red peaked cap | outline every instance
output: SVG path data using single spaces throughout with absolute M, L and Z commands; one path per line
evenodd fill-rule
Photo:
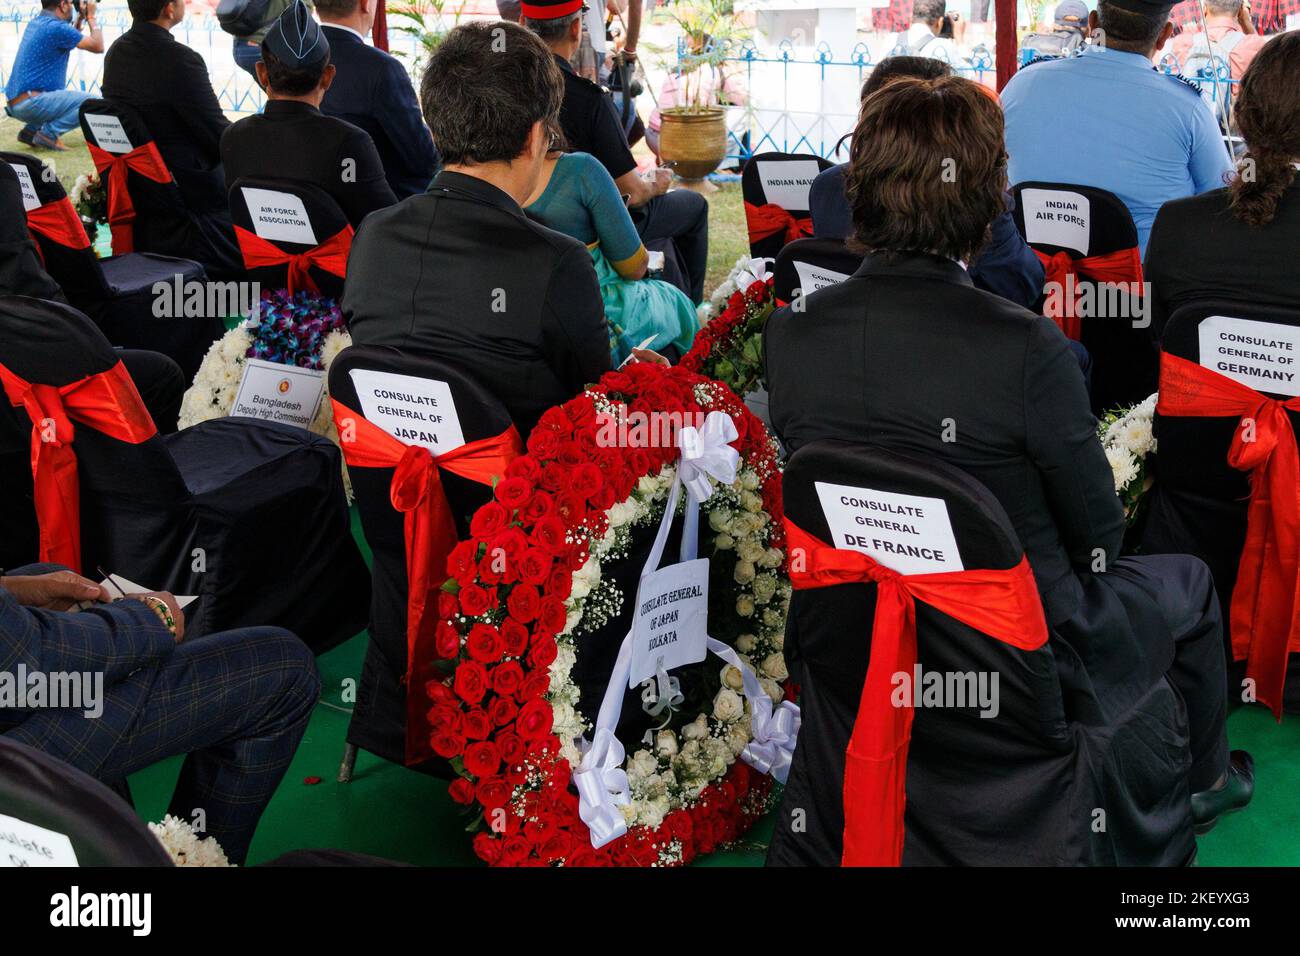
M 559 19 L 580 11 L 584 6 L 584 0 L 523 0 L 521 6 L 524 17 L 535 20 Z

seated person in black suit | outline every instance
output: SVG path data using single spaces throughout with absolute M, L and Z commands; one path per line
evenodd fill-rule
M 1164 204 L 1156 216 L 1147 250 L 1144 273 L 1151 286 L 1153 330 L 1159 337 L 1168 318 L 1181 306 L 1199 299 L 1224 299 L 1263 306 L 1300 307 L 1300 274 L 1295 257 L 1300 244 L 1300 179 L 1295 168 L 1300 159 L 1300 35 L 1294 31 L 1274 38 L 1260 50 L 1243 77 L 1234 112 L 1248 151 L 1230 186 Z
M 426 191 L 437 167 L 438 156 L 407 72 L 398 59 L 364 42 L 372 27 L 378 0 L 317 0 L 315 7 L 331 52 L 331 62 L 338 69 L 334 82 L 326 92 L 320 107 L 322 112 L 354 124 L 370 136 L 381 159 L 389 185 L 398 199 Z
M 185 0 L 128 0 L 133 20 L 131 28 L 114 41 L 104 59 L 103 96 L 134 108 L 147 127 L 192 212 L 199 214 L 217 213 L 228 218 L 228 205 L 220 164 L 220 140 L 229 123 L 212 88 L 206 63 L 198 52 L 175 40 L 170 31 L 185 19 Z
M 345 121 L 321 114 L 320 105 L 336 74 L 327 39 L 302 0 L 295 0 L 263 39 L 262 59 L 256 66 L 258 80 L 269 96 L 264 112 L 238 121 L 221 138 L 221 152 L 227 190 L 240 178 L 283 179 L 312 183 L 327 192 L 337 203 L 355 228 L 368 213 L 393 204 L 396 199 L 386 180 L 383 165 L 370 137 L 362 130 Z
M 1018 232 L 1009 208 L 993 220 L 989 241 L 970 265 L 970 275 L 975 287 L 992 292 L 1027 308 L 1033 308 L 1043 295 L 1044 267 Z M 816 237 L 847 238 L 853 234 L 850 205 L 845 192 L 846 163 L 824 171 L 815 179 L 809 193 L 810 211 Z M 862 87 L 861 96 L 863 101 L 890 80 L 906 75 L 930 79 L 953 74 L 951 66 L 941 60 L 926 56 L 893 56 L 885 59 L 874 69 Z
M 1195 824 L 1206 827 L 1220 814 L 1246 805 L 1254 789 L 1249 755 L 1227 752 L 1222 620 L 1209 571 L 1200 560 L 1183 554 L 1120 558 L 1125 521 L 1076 361 L 1055 323 L 974 286 L 966 269 L 1003 206 L 1007 163 L 1001 110 L 975 83 L 952 77 L 898 79 L 866 100 L 854 135 L 848 178 L 856 235 L 869 254 L 852 278 L 803 297 L 801 314 L 785 306 L 768 320 L 764 342 L 772 424 L 792 453 L 812 440 L 832 438 L 872 444 L 947 462 L 982 482 L 1004 507 L 1018 533 L 1040 590 L 1063 689 L 1073 712 L 1121 712 L 1142 698 L 1154 683 L 1167 676 L 1186 703 L 1192 765 L 1189 780 Z M 958 189 L 935 174 L 936 157 L 961 156 L 962 184 Z
M 570 399 L 610 368 L 610 342 L 594 266 L 585 244 L 531 221 L 521 210 L 538 183 L 560 107 L 563 83 L 550 53 L 534 35 L 512 23 L 463 24 L 450 32 L 432 55 L 423 74 L 420 101 L 444 164 L 429 191 L 371 215 L 359 231 L 352 248 L 342 309 L 356 344 L 387 346 L 456 363 L 502 400 L 524 436 L 547 408 Z
M 657 168 L 652 177 L 642 177 L 637 170 L 620 117 L 609 92 L 577 74 L 570 63 L 581 43 L 583 8 L 569 0 L 534 0 L 523 3 L 524 24 L 547 43 L 564 78 L 564 100 L 559 118 L 568 150 L 589 153 L 599 159 L 614 179 L 621 193 L 629 196 L 628 205 L 639 234 L 649 249 L 654 240 L 671 239 L 684 262 L 692 300 L 698 305 L 703 299 L 708 250 L 708 203 L 700 194 L 687 190 L 668 191 L 672 181 L 671 171 Z

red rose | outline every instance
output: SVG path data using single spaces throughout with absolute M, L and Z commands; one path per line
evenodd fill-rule
M 545 737 L 550 733 L 553 721 L 553 714 L 551 706 L 543 700 L 535 698 L 529 701 L 522 706 L 516 720 L 517 732 L 524 741 L 535 741 Z
M 590 502 L 593 509 L 603 512 L 609 510 L 618 499 L 615 487 L 612 483 L 604 483 L 590 498 Z
M 548 596 L 541 601 L 537 617 L 539 625 L 545 630 L 553 634 L 558 634 L 565 628 L 567 613 L 564 603 L 556 597 Z
M 457 705 L 457 699 L 453 691 L 444 683 L 440 680 L 431 680 L 426 683 L 425 687 L 426 693 L 430 700 L 436 703 L 440 702 L 452 705 L 453 706 Z
M 519 708 L 512 697 L 498 696 L 489 705 L 488 712 L 494 724 L 499 727 L 509 724 L 515 719 Z M 499 738 L 498 738 L 498 746 L 504 746 Z
M 497 694 L 505 696 L 513 695 L 523 678 L 524 672 L 520 664 L 514 661 L 508 661 L 495 668 L 491 676 L 493 689 Z
M 477 661 L 485 663 L 495 662 L 500 659 L 502 650 L 502 642 L 496 628 L 486 624 L 478 623 L 471 627 L 466 639 L 466 649 L 471 659 Z
M 573 492 L 582 496 L 587 499 L 598 490 L 603 483 L 603 479 L 600 469 L 594 464 L 587 462 L 575 467 L 570 477 L 570 486 Z
M 504 647 L 504 654 L 511 657 L 518 657 L 523 654 L 528 642 L 528 630 L 517 620 L 511 617 L 506 617 L 500 625 L 500 632 Z
M 446 572 L 448 576 L 456 579 L 462 586 L 472 582 L 476 564 L 478 544 L 473 541 L 465 541 L 459 543 L 448 556 L 446 564 Z
M 554 555 L 559 555 L 564 551 L 566 546 L 565 537 L 566 533 L 564 523 L 554 515 L 548 515 L 539 520 L 534 527 L 531 537 L 533 543 L 548 553 Z
M 578 844 L 576 849 L 569 853 L 565 861 L 565 867 L 594 867 L 600 865 L 596 854 L 591 847 Z
M 500 554 L 490 551 L 478 562 L 477 573 L 478 580 L 487 585 L 493 586 L 499 584 L 503 581 L 503 572 L 505 563 Z
M 426 715 L 431 728 L 439 728 L 445 731 L 462 733 L 462 712 L 459 708 L 458 701 L 453 704 L 439 702 L 429 709 Z
M 586 456 L 578 442 L 571 440 L 561 442 L 557 456 L 559 461 L 570 468 L 577 466 L 585 460 Z
M 547 428 L 535 427 L 529 435 L 527 442 L 527 450 L 529 454 L 542 461 L 550 460 L 554 458 L 559 447 L 560 440 L 556 432 Z
M 522 622 L 530 622 L 536 618 L 539 610 L 540 599 L 536 588 L 530 585 L 519 584 L 512 589 L 507 599 L 507 607 L 511 616 Z
M 459 602 L 456 595 L 445 591 L 438 591 L 438 617 L 444 620 L 449 618 L 458 612 L 459 608 Z
M 529 456 L 523 455 L 512 460 L 506 469 L 506 475 L 510 477 L 521 477 L 534 484 L 541 470 L 537 461 Z
M 480 663 L 471 660 L 464 661 L 457 667 L 453 682 L 453 689 L 460 698 L 470 704 L 478 704 L 482 699 L 486 691 L 487 683 L 487 673 Z
M 467 616 L 476 617 L 485 613 L 492 605 L 492 598 L 487 590 L 474 584 L 461 588 L 459 598 L 462 610 Z
M 489 538 L 501 532 L 510 523 L 510 514 L 504 506 L 494 500 L 484 505 L 476 512 L 471 520 L 470 531 L 474 537 L 482 539 Z
M 473 837 L 473 849 L 477 856 L 489 865 L 495 865 L 501 858 L 501 840 L 486 832 L 480 832 Z
M 546 670 L 556 658 L 558 652 L 556 642 L 548 637 L 534 642 L 528 656 L 529 667 L 536 670 Z
M 492 723 L 487 712 L 480 708 L 474 708 L 464 713 L 461 722 L 461 731 L 468 740 L 485 740 L 492 728 Z
M 582 524 L 585 520 L 587 515 L 587 505 L 585 496 L 573 491 L 560 493 L 557 500 L 557 511 L 567 526 L 572 527 Z
M 530 854 L 532 849 L 530 842 L 521 834 L 514 834 L 505 838 L 502 842 L 501 862 L 507 865 L 521 865 Z
M 574 842 L 567 832 L 558 830 L 538 846 L 538 854 L 544 861 L 551 862 L 566 858 L 569 854 Z
M 460 648 L 460 636 L 455 627 L 446 621 L 441 621 L 435 629 L 435 651 L 439 658 L 448 659 L 458 656 Z
M 474 784 L 469 780 L 463 777 L 459 777 L 450 783 L 448 790 L 449 795 L 456 803 L 463 804 L 468 804 L 472 802 L 474 798 Z
M 520 528 L 513 526 L 504 530 L 490 539 L 489 549 L 498 559 L 503 554 L 507 560 L 507 564 L 520 558 L 528 546 L 528 541 L 526 536 Z M 503 572 L 509 573 L 508 566 Z
M 496 745 L 492 742 L 482 741 L 467 746 L 464 753 L 464 767 L 470 773 L 480 779 L 495 774 L 500 765 L 500 754 Z
M 512 510 L 520 508 L 528 501 L 533 492 L 532 483 L 526 479 L 516 476 L 505 478 L 498 482 L 494 490 L 495 497 L 505 507 Z
M 522 704 L 541 697 L 549 689 L 550 677 L 547 671 L 534 671 L 525 678 L 515 695 L 516 699 Z
M 568 598 L 572 590 L 572 572 L 569 568 L 562 566 L 553 566 L 544 591 L 549 595 L 563 600 Z
M 525 506 L 522 513 L 525 523 L 534 524 L 541 518 L 552 512 L 554 507 L 554 501 L 550 494 L 544 491 L 537 491 Z
M 518 561 L 520 579 L 525 583 L 539 586 L 545 584 L 548 579 L 553 562 L 553 558 L 541 549 L 536 547 L 530 547 L 522 553 Z
M 510 798 L 513 788 L 501 777 L 495 776 L 480 780 L 476 788 L 475 798 L 489 811 L 504 807 Z
M 430 736 L 430 744 L 435 753 L 446 759 L 451 759 L 462 754 L 465 744 L 465 738 L 458 733 L 441 727 L 435 727 Z
M 502 759 L 511 767 L 520 765 L 527 752 L 526 746 L 517 734 L 510 732 L 505 732 L 498 735 L 496 740 Z

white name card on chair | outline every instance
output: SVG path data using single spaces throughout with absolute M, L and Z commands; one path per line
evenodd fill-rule
M 1225 316 L 1215 315 L 1202 320 L 1198 328 L 1200 364 L 1257 391 L 1300 397 L 1300 327 Z
M 121 120 L 116 116 L 100 114 L 85 114 L 86 121 L 93 134 L 96 145 L 107 152 L 118 154 L 130 152 L 133 147 L 123 127 Z
M 902 575 L 962 571 L 963 567 L 945 501 L 941 499 L 815 481 L 815 487 L 836 548 L 861 552 Z
M 799 287 L 803 296 L 846 280 L 851 277 L 846 274 L 820 267 L 803 261 L 795 260 L 794 264 L 799 280 Z
M 5 814 L 0 814 L 0 868 L 13 867 L 75 867 L 79 865 L 73 846 L 68 836 Z
M 1028 188 L 1021 191 L 1020 198 L 1025 226 L 1026 241 L 1032 245 L 1049 245 L 1070 249 L 1084 256 L 1088 255 L 1090 240 L 1090 203 L 1087 197 L 1070 191 Z
M 364 369 L 351 369 L 350 374 L 365 418 L 405 444 L 423 446 L 437 456 L 466 444 L 449 385 L 443 381 Z
M 324 373 L 318 370 L 295 367 L 256 359 L 246 359 L 243 376 L 230 414 L 235 417 L 248 417 L 307 428 L 315 417 L 325 389 Z
M 19 182 L 23 205 L 25 211 L 32 210 L 42 205 L 35 188 L 29 168 L 24 164 L 14 162 L 11 166 Z
M 283 241 L 313 246 L 317 245 L 317 240 L 302 199 L 290 193 L 251 187 L 241 187 L 242 192 L 256 236 L 269 241 Z
M 758 173 L 767 202 L 789 210 L 807 210 L 809 206 L 809 191 L 812 183 L 821 170 L 816 160 L 795 160 L 791 161 L 759 161 Z

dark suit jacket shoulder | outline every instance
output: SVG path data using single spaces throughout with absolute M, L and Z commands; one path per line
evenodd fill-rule
M 368 213 L 395 203 L 395 198 L 385 179 L 383 168 L 372 141 L 363 130 L 335 117 L 326 116 L 312 106 L 297 101 L 271 100 L 262 114 L 244 118 L 229 128 L 222 138 L 221 149 L 227 190 L 240 178 L 286 179 L 312 183 L 333 197 L 355 228 Z
M 509 196 L 485 182 L 456 173 L 441 172 L 427 194 L 412 197 L 370 216 L 359 230 L 350 255 L 343 309 L 355 343 L 395 347 L 452 362 L 471 374 L 502 400 L 524 435 L 546 409 L 571 398 L 610 367 L 608 331 L 592 258 L 584 244 L 529 220 Z
M 833 438 L 877 445 L 947 461 L 979 479 L 1004 506 L 1028 555 L 1050 615 L 1059 620 L 1076 610 L 1082 595 L 1072 569 L 1089 567 L 1099 549 L 1111 559 L 1118 555 L 1124 525 L 1109 466 L 1097 437 L 1080 369 L 1060 330 L 1050 321 L 975 287 L 959 264 L 937 256 L 907 255 L 892 259 L 870 255 L 851 279 L 806 296 L 800 312 L 785 307 L 771 316 L 763 339 L 773 426 L 792 452 L 811 440 Z
M 1300 308 L 1300 175 L 1283 193 L 1273 221 L 1262 227 L 1249 226 L 1232 214 L 1230 190 L 1225 188 L 1166 203 L 1157 214 L 1146 253 L 1144 276 L 1151 288 L 1153 331 L 1160 336 L 1168 319 L 1181 306 L 1203 299 L 1219 299 L 1266 306 Z

